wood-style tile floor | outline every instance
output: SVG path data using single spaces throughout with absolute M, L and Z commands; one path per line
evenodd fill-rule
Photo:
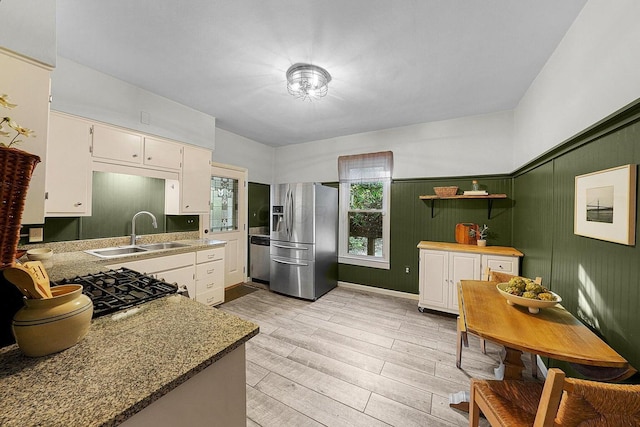
M 314 302 L 287 297 L 262 289 L 222 305 L 220 309 L 260 324 L 260 333 L 246 344 L 247 370 L 247 426 L 279 427 L 288 426 L 468 426 L 468 414 L 449 408 L 449 394 L 469 389 L 469 378 L 492 378 L 499 359 L 500 347 L 487 342 L 487 355 L 481 353 L 479 339 L 469 336 L 469 348 L 463 348 L 462 370 L 455 368 L 456 329 L 454 317 L 429 313 L 420 313 L 417 309 L 417 301 L 338 287 Z M 481 425 L 487 425 L 486 420 L 481 420 Z

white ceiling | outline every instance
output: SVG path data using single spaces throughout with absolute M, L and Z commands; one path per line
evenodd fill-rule
M 216 126 L 273 147 L 369 131 L 511 109 L 515 107 L 579 13 L 587 0 L 195 0 L 57 0 L 57 30 L 59 55 L 216 117 Z M 327 97 L 311 102 L 293 98 L 287 91 L 285 73 L 290 64 L 304 61 L 325 67 L 333 77 Z

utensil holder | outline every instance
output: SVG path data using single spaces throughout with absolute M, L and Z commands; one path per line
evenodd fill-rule
M 86 295 L 82 294 L 83 285 L 70 284 L 51 287 L 53 298 L 33 299 L 23 299 L 24 305 L 15 315 L 12 324 L 12 330 L 19 348 L 26 356 L 35 357 L 43 356 L 61 351 L 71 347 L 79 342 L 88 332 L 93 312 L 93 303 Z

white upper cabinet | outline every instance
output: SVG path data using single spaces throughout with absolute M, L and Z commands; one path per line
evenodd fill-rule
M 136 164 L 142 164 L 143 146 L 143 138 L 141 135 L 116 128 L 97 124 L 93 125 L 93 157 L 96 158 Z
M 91 142 L 91 122 L 63 114 L 52 112 L 50 116 L 50 122 L 48 144 L 48 164 L 46 172 L 46 192 L 45 213 L 46 217 L 65 216 L 91 216 L 91 197 L 92 179 L 90 146 Z
M 156 138 L 144 137 L 144 157 L 143 161 L 145 165 L 152 166 L 164 169 L 170 169 L 179 170 L 181 166 L 182 152 L 183 145 L 161 140 Z
M 47 142 L 49 115 L 50 81 L 50 69 L 32 60 L 0 48 L 0 83 L 2 87 L 0 94 L 9 94 L 9 101 L 18 105 L 10 111 L 0 107 L 1 117 L 10 116 L 17 124 L 34 131 L 35 136 L 18 138 L 22 140 L 15 148 L 37 155 L 41 161 L 36 167 L 31 178 L 28 189 L 21 224 L 40 224 L 44 223 L 45 201 L 45 180 L 47 164 Z M 15 135 L 11 130 L 11 138 Z M 7 138 L 3 138 L 3 142 L 7 142 Z
M 211 156 L 211 150 L 193 146 L 184 146 L 183 151 L 183 164 L 181 178 L 181 187 L 180 196 L 181 200 L 180 213 L 190 214 L 193 213 L 209 213 L 211 193 L 211 168 L 210 164 Z

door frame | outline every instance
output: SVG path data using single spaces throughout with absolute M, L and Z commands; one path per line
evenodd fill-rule
M 248 175 L 248 169 L 242 167 L 214 162 L 210 162 L 211 168 L 211 176 L 225 177 L 238 180 L 238 230 L 231 232 L 212 232 L 209 230 L 210 220 L 210 213 L 202 214 L 200 218 L 200 234 L 201 238 L 225 240 L 224 235 L 230 233 L 240 233 L 241 235 L 239 242 L 241 249 L 240 259 L 238 261 L 238 268 L 242 268 L 242 281 L 246 282 L 248 278 L 247 257 L 248 259 L 248 230 L 247 225 L 248 203 L 248 193 L 247 189 Z M 226 267 L 225 270 L 225 288 L 236 284 L 231 282 Z

